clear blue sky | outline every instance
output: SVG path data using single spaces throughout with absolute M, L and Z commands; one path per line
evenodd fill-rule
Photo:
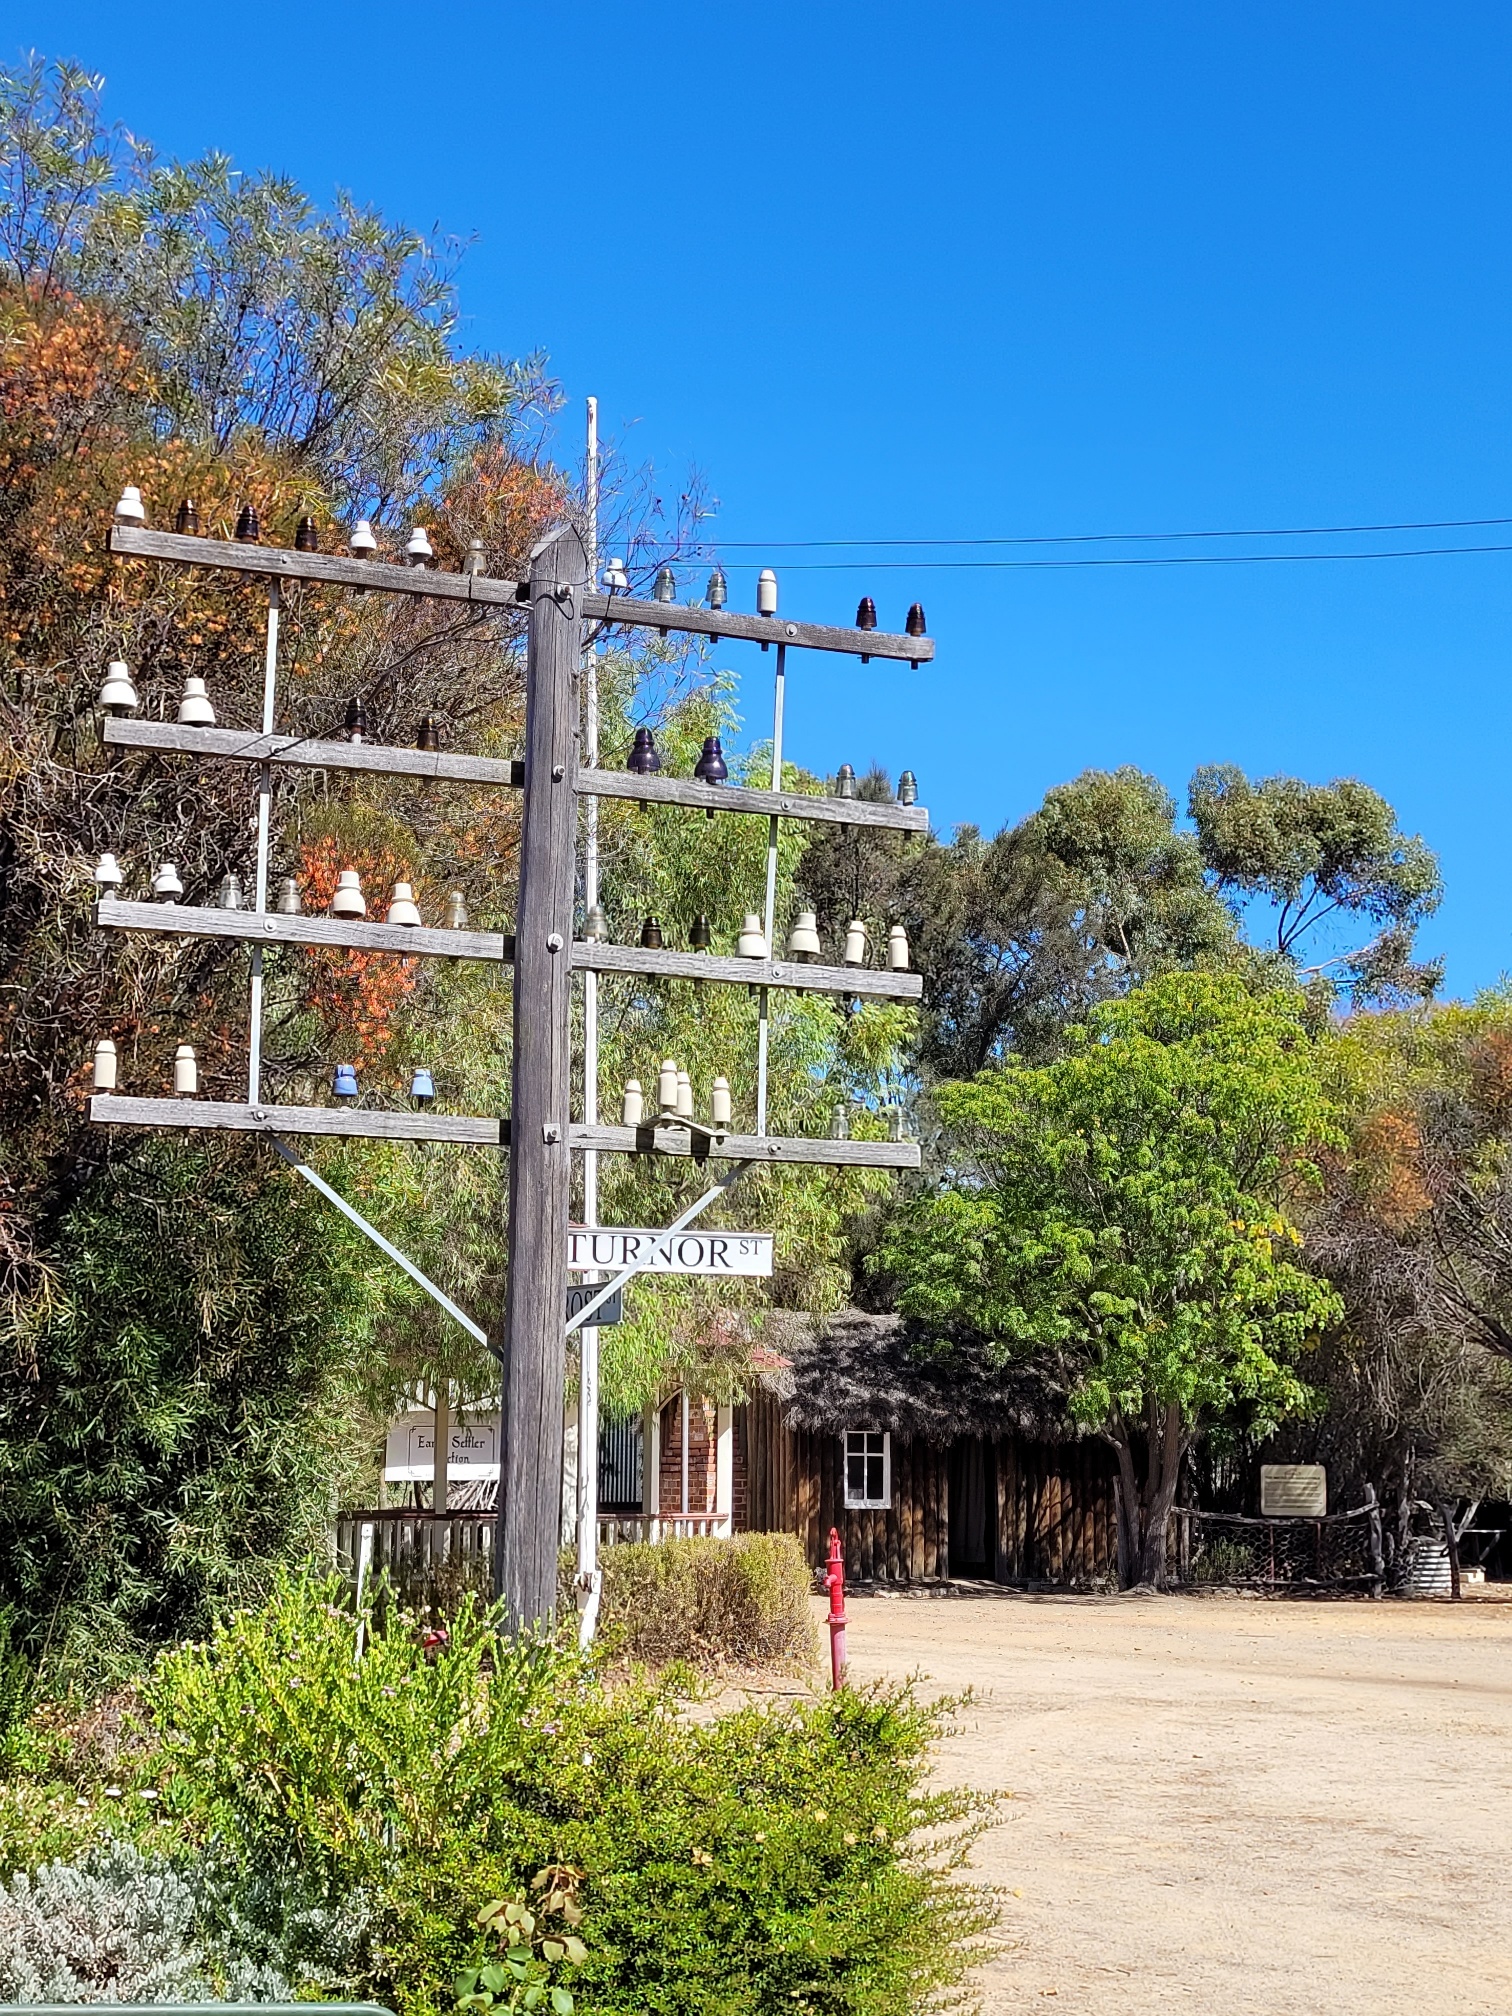
M 1503 4 L 985 4 L 664 5 L 211 7 L 8 0 L 0 14 L 8 56 L 31 46 L 105 72 L 110 111 L 169 153 L 225 148 L 245 166 L 288 169 L 321 197 L 340 184 L 413 224 L 477 236 L 461 275 L 469 338 L 490 349 L 545 349 L 572 402 L 562 424 L 575 436 L 584 393 L 674 487 L 690 459 L 708 473 L 728 540 L 1011 537 L 1512 517 L 1507 451 L 1512 355 L 1508 277 L 1512 11 Z M 1442 855 L 1449 897 L 1425 938 L 1463 994 L 1512 969 L 1512 894 L 1505 871 L 1512 554 L 1328 564 L 800 573 L 774 542 L 786 613 L 843 622 L 868 590 L 891 628 L 922 597 L 940 657 L 922 673 L 804 660 L 794 667 L 790 748 L 800 762 L 911 765 L 937 821 L 1001 826 L 1086 765 L 1140 764 L 1180 794 L 1198 762 L 1367 779 Z M 1505 528 L 1301 542 L 1323 550 L 1512 541 Z M 750 700 L 759 715 L 770 661 L 754 660 Z M 1149 554 L 1286 547 L 1254 540 Z

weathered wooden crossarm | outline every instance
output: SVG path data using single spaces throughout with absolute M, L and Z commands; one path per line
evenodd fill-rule
M 162 560 L 284 580 L 309 580 L 337 586 L 479 605 L 520 607 L 525 592 L 521 583 L 481 574 L 456 574 L 340 555 L 307 553 L 287 548 L 112 526 L 107 549 L 117 556 Z M 590 588 L 576 594 L 576 613 L 594 621 L 902 661 L 920 665 L 933 661 L 936 646 L 931 638 L 815 624 L 603 594 Z
M 756 1136 L 731 1133 L 714 1142 L 676 1127 L 659 1124 L 637 1128 L 607 1125 L 590 1127 L 574 1123 L 568 1139 L 571 1148 L 633 1154 L 655 1153 L 703 1160 L 744 1161 L 773 1165 L 801 1164 L 861 1168 L 911 1170 L 920 1167 L 920 1145 L 910 1142 L 838 1140 L 821 1137 Z
M 726 813 L 735 812 L 923 834 L 929 831 L 929 813 L 925 807 L 809 795 L 654 776 L 644 777 L 625 772 L 603 769 L 579 769 L 574 780 L 579 793 Z
M 794 989 L 856 997 L 917 1001 L 922 996 L 922 977 L 914 973 L 760 960 L 577 940 L 571 949 L 574 970 L 643 975 L 650 977 Z
M 405 1113 L 331 1107 L 299 1107 L 270 1103 L 258 1106 L 194 1099 L 97 1094 L 90 1101 L 90 1118 L 94 1123 L 225 1131 L 244 1131 L 412 1141 L 442 1141 L 456 1144 L 497 1147 L 508 1143 L 507 1118 L 440 1115 L 432 1112 Z
M 833 652 L 905 661 L 919 666 L 935 658 L 933 639 L 843 627 L 796 623 L 782 618 L 740 614 L 727 609 L 711 611 L 676 603 L 661 603 L 589 591 L 581 596 L 581 612 L 593 620 L 601 620 L 630 627 L 644 627 Z
M 219 727 L 207 728 L 126 718 L 106 718 L 101 729 L 106 746 L 141 748 L 225 760 L 311 769 L 337 769 L 412 777 L 421 780 L 520 788 L 525 770 L 522 761 L 343 740 L 326 740 Z
M 260 1106 L 196 1099 L 95 1094 L 90 1101 L 90 1119 L 99 1124 L 449 1143 L 485 1147 L 508 1145 L 511 1128 L 507 1117 L 479 1117 L 266 1104 Z M 667 1124 L 640 1128 L 573 1124 L 568 1129 L 568 1148 L 710 1160 L 886 1169 L 914 1169 L 920 1166 L 919 1144 L 730 1134 L 716 1141 Z
M 319 916 L 180 905 L 175 903 L 102 899 L 95 905 L 95 922 L 103 928 L 183 936 L 234 939 L 262 945 L 278 944 L 377 951 L 408 956 L 464 958 L 510 964 L 514 956 L 513 934 L 405 926 Z
M 300 580 L 463 603 L 518 606 L 521 585 L 511 580 L 475 574 L 454 574 L 374 560 L 364 561 L 344 555 L 308 553 L 279 547 L 117 526 L 111 528 L 107 549 L 116 556 L 155 559 L 286 580 Z

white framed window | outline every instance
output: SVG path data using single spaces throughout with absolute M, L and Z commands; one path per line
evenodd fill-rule
M 847 1431 L 845 1438 L 845 1506 L 849 1509 L 889 1509 L 891 1505 L 890 1433 L 874 1431 Z

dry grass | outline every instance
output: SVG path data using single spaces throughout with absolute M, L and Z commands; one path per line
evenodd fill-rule
M 812 1579 L 796 1538 L 781 1534 L 743 1534 L 730 1539 L 693 1539 L 613 1547 L 602 1554 L 603 1592 L 599 1633 L 608 1655 L 659 1667 L 678 1661 L 716 1672 L 735 1667 L 788 1670 L 812 1668 L 818 1656 L 818 1637 L 810 1606 Z

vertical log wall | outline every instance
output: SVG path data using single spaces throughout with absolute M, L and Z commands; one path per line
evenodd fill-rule
M 738 1446 L 744 1459 L 745 1530 L 795 1532 L 815 1568 L 826 1558 L 830 1526 L 841 1532 L 848 1578 L 858 1581 L 925 1582 L 949 1579 L 949 1446 L 892 1437 L 892 1504 L 884 1511 L 847 1510 L 844 1505 L 844 1444 L 838 1434 L 785 1427 L 781 1403 L 760 1392 L 739 1411 Z M 1046 1444 L 1004 1435 L 990 1444 L 996 1481 L 995 1579 L 1020 1586 L 1091 1587 L 1117 1580 L 1113 1456 L 1094 1440 Z

